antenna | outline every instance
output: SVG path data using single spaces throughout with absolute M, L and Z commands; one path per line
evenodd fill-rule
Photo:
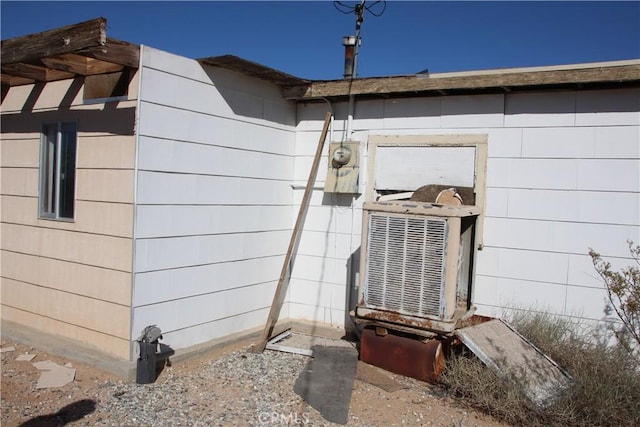
M 334 1 L 333 3 L 335 8 L 342 13 L 347 14 L 355 13 L 356 17 L 355 36 L 343 36 L 343 46 L 345 46 L 345 56 L 344 79 L 352 79 L 356 77 L 356 70 L 358 50 L 361 43 L 361 26 L 364 20 L 365 13 L 367 12 L 376 17 L 380 17 L 386 9 L 386 0 L 380 0 L 367 4 L 366 0 L 362 0 L 354 5 L 348 5 L 341 1 Z

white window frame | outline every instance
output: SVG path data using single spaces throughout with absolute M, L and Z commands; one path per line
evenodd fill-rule
M 42 127 L 40 150 L 40 168 L 38 204 L 39 208 L 39 218 L 67 221 L 73 221 L 75 214 L 75 191 L 78 138 L 78 127 L 76 121 L 60 121 L 62 122 L 46 123 Z M 73 153 L 73 163 L 71 172 L 67 171 L 63 166 L 64 154 L 69 150 L 69 146 L 63 144 L 63 127 L 72 126 L 74 137 L 72 141 Z M 70 195 L 67 195 L 67 199 L 70 197 L 72 215 L 63 216 L 63 208 L 62 185 L 65 173 L 73 173 L 73 180 L 71 184 Z
M 475 154 L 474 188 L 476 195 L 475 206 L 480 209 L 476 226 L 476 247 L 481 251 L 483 247 L 483 235 L 485 211 L 486 183 L 488 152 L 488 134 L 437 134 L 435 135 L 373 135 L 369 136 L 368 152 L 367 183 L 365 193 L 365 201 L 371 202 L 376 200 L 375 182 L 376 154 L 378 147 L 415 147 L 419 146 L 428 147 L 475 147 Z

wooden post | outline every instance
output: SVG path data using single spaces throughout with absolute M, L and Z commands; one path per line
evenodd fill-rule
M 317 174 L 324 144 L 326 137 L 331 117 L 331 113 L 327 112 L 325 119 L 323 129 L 318 144 L 311 170 L 307 183 L 304 195 L 287 251 L 269 314 L 261 339 L 252 347 L 252 352 L 257 353 L 263 352 L 277 322 L 289 282 L 291 272 L 293 268 L 293 257 L 297 249 L 302 231 L 313 187 Z

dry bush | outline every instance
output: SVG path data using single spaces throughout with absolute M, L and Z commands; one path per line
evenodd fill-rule
M 555 402 L 545 409 L 538 409 L 523 395 L 516 380 L 499 376 L 466 352 L 453 357 L 447 363 L 447 369 L 444 375 L 444 383 L 453 395 L 461 398 L 464 402 L 512 425 L 533 426 L 640 426 L 640 368 L 635 359 L 620 345 L 611 347 L 592 340 L 588 334 L 582 335 L 574 331 L 585 330 L 566 318 L 540 313 L 525 313 L 513 317 L 510 322 L 519 332 L 567 371 L 573 378 L 570 388 Z

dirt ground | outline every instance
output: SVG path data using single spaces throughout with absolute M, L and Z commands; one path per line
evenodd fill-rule
M 2 405 L 1 423 L 3 427 L 28 426 L 132 425 L 112 421 L 109 406 L 101 404 L 117 395 L 118 384 L 123 384 L 122 379 L 87 365 L 48 354 L 38 349 L 2 339 L 1 345 L 3 349 L 13 345 L 16 350 L 2 353 L 1 380 L 0 390 Z M 377 426 L 410 425 L 453 426 L 478 426 L 497 427 L 505 425 L 489 417 L 466 407 L 448 397 L 437 387 L 380 370 L 381 374 L 400 385 L 399 389 L 386 391 L 364 380 L 355 379 L 350 406 L 348 425 Z M 203 354 L 198 357 L 175 363 L 161 373 L 156 382 L 170 381 L 171 377 L 187 378 L 212 361 L 234 351 L 243 350 L 243 345 L 239 344 Z M 76 372 L 74 381 L 62 387 L 37 389 L 36 385 L 41 372 L 33 366 L 33 362 L 50 360 L 61 365 L 70 362 Z M 214 393 L 217 406 L 226 400 L 232 405 L 238 394 L 210 381 L 210 390 L 204 390 L 198 386 L 188 392 L 201 394 Z M 247 424 L 256 425 L 287 425 L 279 420 L 261 418 Z M 302 419 L 296 425 L 314 425 L 323 424 L 322 419 L 314 415 L 313 419 Z M 26 353 L 37 354 L 33 361 L 16 361 L 17 356 Z M 244 425 L 245 421 L 230 420 L 219 425 Z M 89 408 L 81 407 L 84 402 L 92 402 Z M 316 411 L 308 406 L 304 411 Z M 183 420 L 180 425 L 191 425 Z

